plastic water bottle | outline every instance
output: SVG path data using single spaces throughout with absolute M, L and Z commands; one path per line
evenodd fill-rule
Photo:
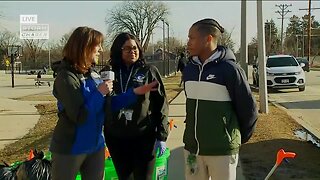
M 197 159 L 196 155 L 194 154 L 189 154 L 187 158 L 187 164 L 189 167 L 191 174 L 196 174 L 198 170 Z

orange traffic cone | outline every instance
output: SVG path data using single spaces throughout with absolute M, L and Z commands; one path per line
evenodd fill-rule
M 105 157 L 106 159 L 111 157 L 109 150 L 106 148 L 105 153 Z
M 169 123 L 169 127 L 170 131 L 174 128 L 173 127 L 177 128 L 178 127 L 174 124 L 174 120 L 172 118 Z
M 28 160 L 32 160 L 30 159 L 34 158 L 34 151 L 31 149 L 29 153 Z
M 170 131 L 171 131 L 174 125 L 174 122 L 172 118 L 169 123 L 169 125 Z

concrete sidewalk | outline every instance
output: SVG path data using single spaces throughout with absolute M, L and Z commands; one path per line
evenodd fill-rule
M 38 121 L 40 116 L 35 106 L 39 102 L 31 101 L 20 101 L 14 99 L 30 95 L 39 94 L 52 91 L 52 87 L 44 86 L 36 87 L 34 84 L 33 76 L 23 75 L 15 75 L 15 86 L 13 89 L 11 86 L 11 74 L 5 74 L 4 71 L 0 71 L 0 135 L 0 151 L 6 145 L 18 140 L 28 133 L 31 128 L 33 128 Z
M 185 95 L 183 90 L 170 104 L 169 109 L 169 120 L 173 119 L 175 124 L 178 128 L 173 128 L 171 132 L 167 141 L 167 146 L 171 151 L 171 155 L 169 161 L 168 179 L 171 180 L 184 180 L 185 178 L 184 174 L 185 172 L 184 156 L 183 151 L 184 147 L 183 140 L 183 135 L 185 126 L 184 122 L 186 114 L 185 109 L 185 102 L 186 100 Z M 237 171 L 237 180 L 243 180 L 245 179 L 243 175 L 242 174 L 242 169 L 239 160 Z

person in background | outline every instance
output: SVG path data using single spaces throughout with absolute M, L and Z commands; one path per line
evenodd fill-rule
M 114 164 L 119 180 L 126 180 L 130 179 L 141 180 L 151 180 L 155 162 L 155 156 L 159 157 L 165 152 L 166 148 L 165 142 L 168 136 L 168 129 L 169 125 L 168 118 L 168 104 L 164 86 L 162 82 L 161 77 L 156 67 L 146 64 L 143 58 L 142 48 L 136 38 L 132 35 L 128 33 L 120 33 L 115 39 L 112 45 L 110 53 L 110 63 L 115 74 L 115 80 L 113 85 L 115 94 L 125 93 L 131 88 L 137 87 L 151 82 L 155 80 L 159 82 L 157 90 L 138 97 L 137 101 L 129 107 L 113 112 L 111 119 L 107 117 L 105 121 L 104 132 L 107 146 Z
M 41 85 L 41 81 L 42 75 L 41 71 L 38 71 L 37 76 L 37 81 L 38 85 Z
M 113 88 L 112 80 L 103 81 L 98 74 L 91 67 L 94 62 L 98 59 L 99 53 L 102 49 L 103 36 L 101 32 L 88 27 L 78 27 L 73 32 L 67 42 L 63 50 L 63 59 L 57 69 L 57 75 L 54 83 L 53 94 L 57 98 L 58 114 L 58 121 L 53 133 L 49 150 L 52 152 L 52 180 L 74 180 L 79 170 L 83 180 L 103 180 L 104 176 L 105 146 L 105 142 L 102 132 L 105 116 L 105 100 L 110 99 L 109 94 Z M 158 82 L 153 82 L 144 86 L 135 88 L 131 88 L 125 93 L 119 95 L 112 98 L 112 110 L 123 108 L 137 101 L 138 95 L 142 95 L 151 90 Z
M 177 72 L 180 71 L 181 73 L 181 80 L 179 86 L 181 87 L 183 80 L 183 71 L 187 63 L 187 61 L 184 53 L 182 52 L 181 52 L 178 63 Z
M 195 22 L 189 30 L 187 48 L 192 58 L 184 70 L 183 74 L 185 86 L 186 102 L 186 126 L 183 139 L 185 146 L 185 158 L 186 166 L 185 174 L 187 180 L 208 180 L 211 176 L 211 179 L 226 180 L 236 180 L 236 171 L 239 155 L 240 144 L 248 141 L 254 131 L 257 119 L 257 108 L 246 77 L 243 70 L 235 63 L 235 56 L 231 50 L 223 46 L 218 46 L 218 41 L 225 29 L 216 21 L 208 18 Z

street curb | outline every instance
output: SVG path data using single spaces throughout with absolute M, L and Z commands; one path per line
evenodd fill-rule
M 289 116 L 293 119 L 301 126 L 304 127 L 302 128 L 315 139 L 318 141 L 320 141 L 320 135 L 318 135 L 318 136 L 313 133 L 309 130 L 308 129 L 305 124 L 301 123 L 300 118 L 295 116 L 296 115 L 291 115 L 293 114 L 289 112 L 288 109 L 283 106 L 279 103 L 276 103 L 275 100 L 274 100 L 268 96 L 268 103 L 270 103 L 279 109 L 280 109 L 286 112 L 288 116 Z M 251 90 L 253 91 L 253 90 L 258 92 L 259 90 L 259 88 L 252 85 L 250 85 Z
M 270 103 L 276 107 L 286 112 L 288 116 L 289 116 L 293 119 L 301 126 L 302 126 L 304 131 L 305 131 L 312 136 L 315 140 L 319 142 L 320 140 L 320 136 L 317 136 L 309 130 L 307 129 L 309 128 L 305 127 L 306 126 L 302 124 L 299 119 L 301 118 L 295 116 L 290 113 L 288 113 L 288 109 L 283 106 L 282 105 L 271 100 L 269 100 L 269 104 Z
M 320 71 L 320 68 L 310 68 L 311 71 Z

